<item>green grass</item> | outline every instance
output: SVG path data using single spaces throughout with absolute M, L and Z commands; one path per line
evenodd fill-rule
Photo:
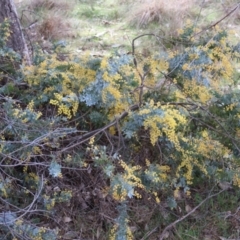
M 172 9 L 171 7 L 168 14 L 165 6 L 164 16 L 157 21 L 144 24 L 144 28 L 140 28 L 131 23 L 137 8 L 141 10 L 141 5 L 143 10 L 147 10 L 146 5 L 140 1 L 116 1 L 112 0 L 102 1 L 83 1 L 71 0 L 67 1 L 63 0 L 52 6 L 51 4 L 41 4 L 41 1 L 31 0 L 24 0 L 18 5 L 19 13 L 29 5 L 32 12 L 35 12 L 35 15 L 28 11 L 28 19 L 23 17 L 25 26 L 27 26 L 36 19 L 39 27 L 47 16 L 50 22 L 52 17 L 56 16 L 57 22 L 61 21 L 68 26 L 62 27 L 58 27 L 58 30 L 53 29 L 52 38 L 46 39 L 50 41 L 60 40 L 61 36 L 68 41 L 71 50 L 78 49 L 79 52 L 90 51 L 94 55 L 107 55 L 113 51 L 127 52 L 131 51 L 131 42 L 134 37 L 144 33 L 153 33 L 166 39 L 159 41 L 153 38 L 144 38 L 140 39 L 135 43 L 140 46 L 138 47 L 139 51 L 146 49 L 151 52 L 161 51 L 166 46 L 173 46 L 168 44 L 168 40 L 175 36 L 177 27 L 175 22 L 179 22 L 178 18 L 174 19 L 174 14 L 171 13 Z M 179 26 L 187 19 L 192 18 L 193 23 L 199 15 L 197 25 L 200 29 L 216 21 L 223 16 L 223 8 L 220 1 L 217 3 L 214 1 L 210 1 L 201 9 L 200 3 L 196 2 L 195 7 L 188 10 L 190 12 L 184 12 L 184 18 Z M 37 40 L 41 41 L 42 36 L 40 35 Z M 233 4 L 233 0 L 228 5 Z M 59 28 L 64 28 L 60 32 Z M 33 31 L 38 31 L 38 29 L 33 29 Z M 57 34 L 53 31 L 58 31 Z
M 237 230 L 239 222 L 239 218 L 240 212 L 234 215 L 239 205 L 238 200 L 240 196 L 239 191 L 234 191 L 224 192 L 216 197 L 211 199 L 204 204 L 198 211 L 197 215 L 194 217 L 190 217 L 182 222 L 176 227 L 176 231 L 178 235 L 184 237 L 181 239 L 206 239 L 207 236 L 212 238 L 210 239 L 219 239 L 219 236 L 227 238 L 233 238 L 239 237 Z M 204 198 L 201 192 L 193 195 L 193 205 L 195 206 L 199 204 Z M 238 218 L 238 220 L 235 219 Z

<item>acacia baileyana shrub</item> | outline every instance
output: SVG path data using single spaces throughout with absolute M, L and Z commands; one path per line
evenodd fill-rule
M 212 184 L 221 181 L 232 182 L 236 188 L 240 187 L 239 144 L 240 131 L 239 120 L 240 113 L 238 81 L 238 76 L 235 67 L 236 61 L 239 57 L 239 47 L 231 44 L 227 33 L 216 28 L 210 34 L 200 38 L 191 38 L 196 31 L 190 23 L 179 34 L 188 43 L 182 51 L 170 51 L 157 54 L 147 58 L 127 55 L 93 58 L 86 54 L 80 57 L 72 56 L 60 61 L 57 55 L 35 54 L 34 64 L 30 66 L 23 66 L 18 79 L 28 87 L 17 87 L 17 95 L 4 90 L 5 85 L 1 86 L 2 90 L 0 112 L 0 156 L 1 160 L 0 191 L 1 204 L 7 206 L 6 211 L 1 210 L 0 218 L 2 239 L 57 239 L 58 233 L 64 235 L 63 230 L 56 227 L 49 219 L 56 219 L 65 216 L 61 206 L 69 208 L 76 203 L 76 191 L 81 185 L 82 196 L 92 189 L 94 202 L 109 198 L 115 210 L 112 216 L 116 222 L 108 225 L 109 239 L 133 239 L 135 234 L 131 231 L 128 213 L 128 204 L 152 202 L 149 206 L 161 205 L 161 201 L 166 202 L 171 209 L 177 207 L 179 190 L 187 197 L 191 197 L 191 188 L 206 180 Z M 99 180 L 84 190 L 89 181 L 95 177 Z M 45 228 L 48 221 L 50 228 Z M 119 213 L 117 217 L 115 206 Z

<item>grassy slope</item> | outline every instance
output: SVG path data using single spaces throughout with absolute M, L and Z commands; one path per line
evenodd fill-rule
M 91 1 L 63 0 L 57 1 L 58 3 L 48 8 L 46 4 L 39 7 L 40 3 L 45 1 L 29 0 L 15 1 L 23 20 L 23 25 L 27 26 L 37 20 L 38 22 L 32 31 L 36 31 L 39 40 L 45 39 L 52 41 L 63 38 L 67 40 L 73 50 L 80 52 L 88 50 L 94 55 L 105 55 L 115 51 L 122 53 L 127 52 L 131 50 L 131 42 L 133 38 L 141 34 L 150 32 L 167 39 L 171 38 L 176 36 L 177 29 L 181 28 L 186 20 L 190 19 L 195 22 L 200 29 L 220 19 L 234 4 L 234 0 L 229 0 L 222 4 L 222 1 L 204 1 L 208 3 L 202 4 L 202 1 L 186 0 L 176 1 L 172 0 L 167 2 L 162 0 L 156 1 L 144 1 L 126 1 L 121 0 L 115 1 L 114 0 L 100 1 L 93 0 Z M 163 43 L 147 38 L 137 40 L 137 44 L 143 49 L 151 49 L 156 50 L 156 46 L 161 47 Z M 228 19 L 224 21 L 224 27 L 237 27 L 233 20 Z M 55 23 L 56 28 L 48 26 L 45 21 Z M 28 11 L 21 13 L 23 9 Z

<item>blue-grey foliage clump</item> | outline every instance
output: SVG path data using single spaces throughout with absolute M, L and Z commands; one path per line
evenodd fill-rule
M 102 93 L 105 88 L 109 86 L 110 83 L 105 81 L 103 77 L 104 72 L 107 71 L 109 75 L 109 76 L 117 74 L 120 70 L 121 66 L 129 64 L 132 60 L 132 57 L 128 55 L 122 55 L 118 57 L 113 57 L 108 60 L 108 65 L 107 69 L 98 69 L 95 81 L 93 82 L 86 88 L 84 90 L 79 97 L 80 102 L 84 102 L 87 106 L 93 106 L 102 107 L 107 104 L 115 105 L 114 104 L 115 100 L 114 96 L 112 96 L 108 92 L 106 97 L 107 99 L 106 103 L 103 103 L 102 98 Z M 93 66 L 96 67 L 96 65 Z
M 136 132 L 143 126 L 143 122 L 148 118 L 152 118 L 150 117 L 153 116 L 157 115 L 163 117 L 164 115 L 164 111 L 160 109 L 155 109 L 150 112 L 151 113 L 144 114 L 140 114 L 137 112 L 133 112 L 129 118 L 129 120 L 125 122 L 123 127 L 123 131 L 127 138 L 129 138 L 133 137 Z M 147 109 L 147 106 L 146 107 Z
M 210 81 L 207 76 L 207 75 L 204 74 L 205 70 L 205 66 L 210 64 L 213 62 L 212 61 L 208 55 L 202 50 L 194 46 L 186 51 L 176 56 L 169 61 L 170 76 L 174 77 L 177 76 L 181 76 L 189 80 L 195 80 L 199 83 L 204 84 L 202 85 L 209 86 Z M 190 67 L 192 69 L 183 71 L 183 65 L 187 62 L 188 62 L 190 66 Z M 199 57 L 197 59 L 191 60 L 190 54 L 195 54 Z

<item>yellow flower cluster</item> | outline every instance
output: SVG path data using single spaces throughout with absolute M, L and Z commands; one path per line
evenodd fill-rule
M 61 114 L 66 115 L 68 119 L 71 119 L 72 117 L 71 111 L 68 106 L 67 106 L 64 104 L 59 104 L 58 109 L 58 114 L 61 115 Z M 50 102 L 51 104 L 51 101 Z
M 176 90 L 174 94 L 175 94 L 176 101 L 180 101 L 185 100 L 185 98 L 184 93 L 180 92 L 182 91 Z
M 226 111 L 232 111 L 236 105 L 237 104 L 233 103 L 225 107 Z
M 33 120 L 38 120 L 42 115 L 41 111 L 35 112 L 33 108 L 34 106 L 34 102 L 32 99 L 31 102 L 27 105 L 26 109 L 22 110 L 20 106 L 18 104 L 15 109 L 14 107 L 13 110 L 13 117 L 14 117 L 21 120 L 23 122 L 21 123 L 26 123 L 30 120 L 35 119 Z
M 0 27 L 4 33 L 3 37 L 2 35 L 3 39 L 1 39 L 5 42 L 7 42 L 10 36 L 11 36 L 10 23 L 6 17 L 4 20 L 0 25 Z
M 214 71 L 218 73 L 215 77 L 221 76 L 226 80 L 231 81 L 231 78 L 234 72 L 234 64 L 232 64 L 232 61 L 231 48 L 230 48 L 226 38 L 222 38 L 216 44 L 215 40 L 212 40 L 208 42 L 208 44 L 203 47 L 202 46 L 202 50 L 206 52 L 213 62 L 205 68 L 209 69 L 209 72 Z M 216 34 L 220 34 L 222 31 L 217 28 L 216 29 Z M 213 79 L 214 81 L 214 77 L 212 73 Z
M 149 117 L 144 121 L 143 125 L 145 129 L 149 129 L 150 135 L 150 140 L 153 146 L 157 142 L 158 138 L 163 134 L 163 132 L 166 134 L 170 141 L 172 141 L 176 146 L 177 148 L 179 145 L 178 138 L 176 133 L 176 129 L 178 125 L 184 124 L 186 123 L 186 119 L 180 112 L 180 111 L 169 106 L 161 106 L 164 111 L 164 115 L 162 116 L 157 115 Z M 160 104 L 155 104 L 157 105 L 153 108 L 157 108 L 160 107 Z M 153 102 L 150 102 L 150 107 L 152 103 Z M 146 111 L 140 111 L 140 112 L 141 113 Z
M 150 135 L 150 140 L 152 144 L 152 145 L 156 145 L 155 144 L 160 136 L 162 135 L 162 133 L 160 129 L 159 124 L 163 123 L 162 122 L 162 117 L 160 116 L 154 116 L 150 117 L 145 120 L 143 124 L 145 128 L 145 129 L 149 129 Z
M 28 173 L 27 174 L 26 169 L 22 170 L 25 172 L 25 179 L 30 185 L 31 183 L 30 188 L 32 189 L 36 189 L 39 183 L 39 176 L 32 172 Z
M 136 191 L 134 191 L 134 195 L 137 199 L 141 199 L 142 197 L 142 195 Z
M 93 146 L 95 141 L 95 137 L 94 136 L 90 138 L 89 143 L 92 147 Z
M 139 63 L 139 65 L 138 69 L 141 69 L 142 71 L 141 75 L 143 76 L 143 75 L 147 73 L 147 77 L 144 80 L 144 85 L 150 88 L 154 88 L 159 80 L 159 76 L 163 74 L 161 73 L 166 73 L 169 67 L 169 63 L 167 61 L 163 60 L 157 60 L 150 57 L 146 58 L 145 57 L 143 61 Z M 139 79 L 138 82 L 141 83 L 141 79 L 137 70 L 134 73 L 136 77 L 137 78 Z M 147 65 L 147 72 L 145 69 Z
M 44 92 L 45 94 L 54 92 L 54 87 L 52 86 L 48 87 L 47 86 L 44 90 Z
M 129 106 L 130 105 L 126 103 L 128 102 L 121 101 L 117 101 L 119 102 L 116 102 L 114 106 L 109 110 L 108 118 L 111 120 L 116 117 L 124 111 L 128 111 L 127 110 Z
M 54 208 L 55 204 L 55 199 L 53 198 L 54 199 L 50 199 L 50 196 L 44 194 L 43 197 L 45 202 L 47 202 L 45 206 L 47 210 L 52 210 Z
M 153 183 L 158 183 L 163 182 L 167 180 L 167 175 L 168 177 L 167 173 L 170 171 L 170 167 L 166 165 L 161 165 L 157 164 L 155 165 L 154 166 L 154 170 L 152 169 L 147 169 L 144 171 L 146 175 L 147 175 L 149 179 L 150 178 Z M 148 167 L 150 167 L 150 162 L 147 160 L 145 160 L 149 162 L 146 163 L 149 164 Z
M 191 80 L 186 80 L 184 83 L 184 87 L 183 87 L 185 95 L 188 97 L 192 98 L 194 100 L 200 100 L 200 102 L 205 104 L 206 103 L 211 99 L 211 95 L 208 88 L 197 83 L 197 81 Z
M 117 184 L 113 187 L 112 192 L 112 197 L 116 200 L 121 202 L 125 200 L 126 200 L 127 196 L 127 193 L 126 189 L 122 189 L 121 187 L 122 186 L 118 184 L 117 186 Z
M 171 51 L 173 50 L 170 51 L 169 49 L 168 54 L 168 58 L 171 59 L 175 57 L 178 53 L 178 51 Z
M 235 174 L 233 178 L 233 183 L 235 186 L 240 187 L 240 169 L 237 169 L 237 172 L 239 172 Z
M 5 198 L 7 198 L 8 197 L 7 190 L 9 187 L 8 185 L 10 184 L 6 184 L 2 182 L 1 184 L 2 184 L 1 188 L 0 189 L 0 195 L 4 197 Z
M 53 105 L 58 106 L 58 114 L 61 115 L 61 114 L 66 115 L 68 119 L 69 119 L 76 115 L 78 109 L 79 103 L 78 103 L 76 94 L 71 92 L 70 94 L 64 97 L 60 94 L 58 93 L 54 93 L 55 99 L 51 99 L 49 103 Z
M 191 150 L 185 151 L 181 148 L 177 149 L 181 152 L 181 162 L 177 170 L 177 177 L 182 176 L 186 178 L 188 184 L 192 184 L 192 178 L 193 168 L 196 167 L 204 174 L 207 176 L 208 174 L 207 167 L 204 163 L 203 161 L 198 161 L 201 159 L 210 159 L 214 160 L 221 159 L 225 156 L 229 156 L 230 152 L 230 150 L 219 142 L 218 141 L 211 138 L 206 130 L 205 130 L 201 133 L 201 137 L 197 138 L 192 138 L 191 141 L 187 141 L 189 146 L 190 146 Z
M 139 84 L 141 83 L 141 81 L 137 72 L 136 73 L 136 69 L 129 65 L 123 65 L 120 69 L 121 75 L 126 77 L 127 79 L 129 78 L 133 78 L 134 81 Z M 124 84 L 126 85 L 125 87 L 130 89 L 128 90 L 132 90 L 131 86 Z
M 122 184 L 115 184 L 112 191 L 112 195 L 115 200 L 122 201 L 126 200 L 126 199 L 128 195 L 127 189 L 124 188 L 124 182 L 129 185 L 133 187 L 131 188 L 139 188 L 144 189 L 144 185 L 142 183 L 140 178 L 135 175 L 135 171 L 139 170 L 142 168 L 139 166 L 129 166 L 123 161 L 121 159 L 119 163 L 124 170 L 124 171 L 121 175 L 122 180 Z M 136 191 L 134 191 L 133 194 L 135 197 L 140 198 L 141 198 L 141 195 Z
M 106 103 L 108 99 L 107 100 L 107 95 L 108 93 L 115 98 L 116 101 L 120 101 L 120 100 L 122 96 L 120 92 L 117 88 L 110 84 L 111 85 L 109 85 L 103 90 L 102 94 L 102 98 L 103 102 L 105 102 Z
M 169 67 L 169 63 L 167 61 L 163 60 L 155 60 L 150 58 L 149 62 L 148 62 L 150 66 L 150 73 L 154 75 L 159 75 L 160 70 L 162 73 L 167 71 Z
M 34 103 L 34 101 L 32 99 L 29 104 L 28 103 L 27 108 L 31 111 L 33 111 Z
M 228 155 L 230 152 L 230 150 L 219 142 L 211 138 L 206 130 L 202 132 L 202 138 L 197 139 L 196 137 L 191 143 L 193 151 L 197 152 L 198 153 L 206 158 L 215 160 L 220 158 L 225 155 Z
M 34 154 L 41 154 L 42 153 L 41 149 L 37 146 L 34 146 L 32 150 Z
M 195 60 L 199 58 L 199 55 L 195 53 L 190 53 L 189 56 L 190 60 Z
M 158 196 L 157 192 L 153 191 L 152 194 L 154 195 L 156 203 L 160 203 L 160 200 Z
M 76 95 L 73 90 L 78 93 L 82 92 L 87 85 L 95 80 L 96 72 L 83 65 L 87 63 L 79 64 L 70 59 L 67 61 L 59 61 L 55 55 L 51 55 L 48 59 L 45 60 L 37 66 L 26 66 L 24 69 L 25 79 L 30 86 L 44 86 L 44 89 L 42 89 L 42 95 L 38 96 L 38 99 L 43 99 L 44 95 L 50 96 L 53 94 L 55 99 L 50 99 L 50 104 L 58 106 L 58 114 L 66 115 L 69 119 L 73 116 L 75 116 L 78 109 L 79 104 L 78 99 Z M 61 87 L 61 91 L 56 93 L 56 87 L 57 83 Z M 42 84 L 45 80 L 48 84 Z M 61 69 L 67 69 L 65 71 Z
M 182 175 L 186 178 L 187 185 L 188 184 L 192 184 L 192 179 L 193 179 L 192 175 L 193 171 L 193 166 L 194 168 L 193 162 L 194 162 L 192 158 L 186 153 L 182 155 L 182 161 L 180 165 L 178 166 L 177 177 L 181 177 L 179 176 Z M 183 171 L 185 172 L 182 173 L 182 171 Z M 181 174 L 180 173 L 181 171 Z
M 26 180 L 29 180 L 30 179 L 37 183 L 38 181 L 39 183 L 39 176 L 32 172 L 30 173 L 26 176 Z
M 109 75 L 107 71 L 106 70 L 103 74 L 102 78 L 103 76 L 103 78 L 106 82 L 110 82 L 111 84 L 112 79 L 110 75 Z
M 117 231 L 119 226 L 116 224 L 114 224 L 110 231 L 109 238 L 107 239 L 112 240 L 116 240 Z M 133 238 L 134 240 L 133 235 L 130 228 L 127 226 L 126 225 L 127 230 L 126 231 L 126 236 L 120 236 L 122 237 L 126 237 L 123 239 L 129 240 L 133 240 Z
M 109 129 L 109 132 L 112 136 L 116 134 L 116 130 L 117 131 L 115 126 L 111 126 Z
M 107 239 L 112 240 L 116 240 L 116 232 L 118 227 L 117 224 L 114 224 L 110 231 L 109 238 Z
M 190 70 L 191 70 L 191 69 L 188 63 L 185 63 L 185 65 L 184 63 L 182 67 L 183 71 Z
M 106 70 L 108 66 L 108 58 L 106 57 L 104 57 L 101 62 L 100 68 L 104 70 Z
M 28 235 L 28 238 L 31 238 L 33 240 L 41 240 L 45 239 L 45 236 L 44 236 L 47 231 L 47 228 L 45 227 L 37 227 L 36 229 L 32 229 L 32 231 L 28 231 L 28 233 L 23 232 L 23 229 L 27 228 L 25 227 L 21 227 L 24 223 L 25 222 L 21 219 L 18 219 L 15 223 L 15 228 L 14 230 L 16 235 Z M 18 240 L 15 236 L 12 240 Z
M 60 202 L 65 202 L 71 199 L 72 195 L 72 191 L 70 190 L 62 190 L 60 196 L 58 196 L 59 194 L 58 192 L 54 192 L 54 197 L 57 198 L 53 201 L 57 202 L 55 201 Z
M 146 166 L 149 167 L 150 166 L 150 162 L 147 158 L 145 161 L 146 162 Z

